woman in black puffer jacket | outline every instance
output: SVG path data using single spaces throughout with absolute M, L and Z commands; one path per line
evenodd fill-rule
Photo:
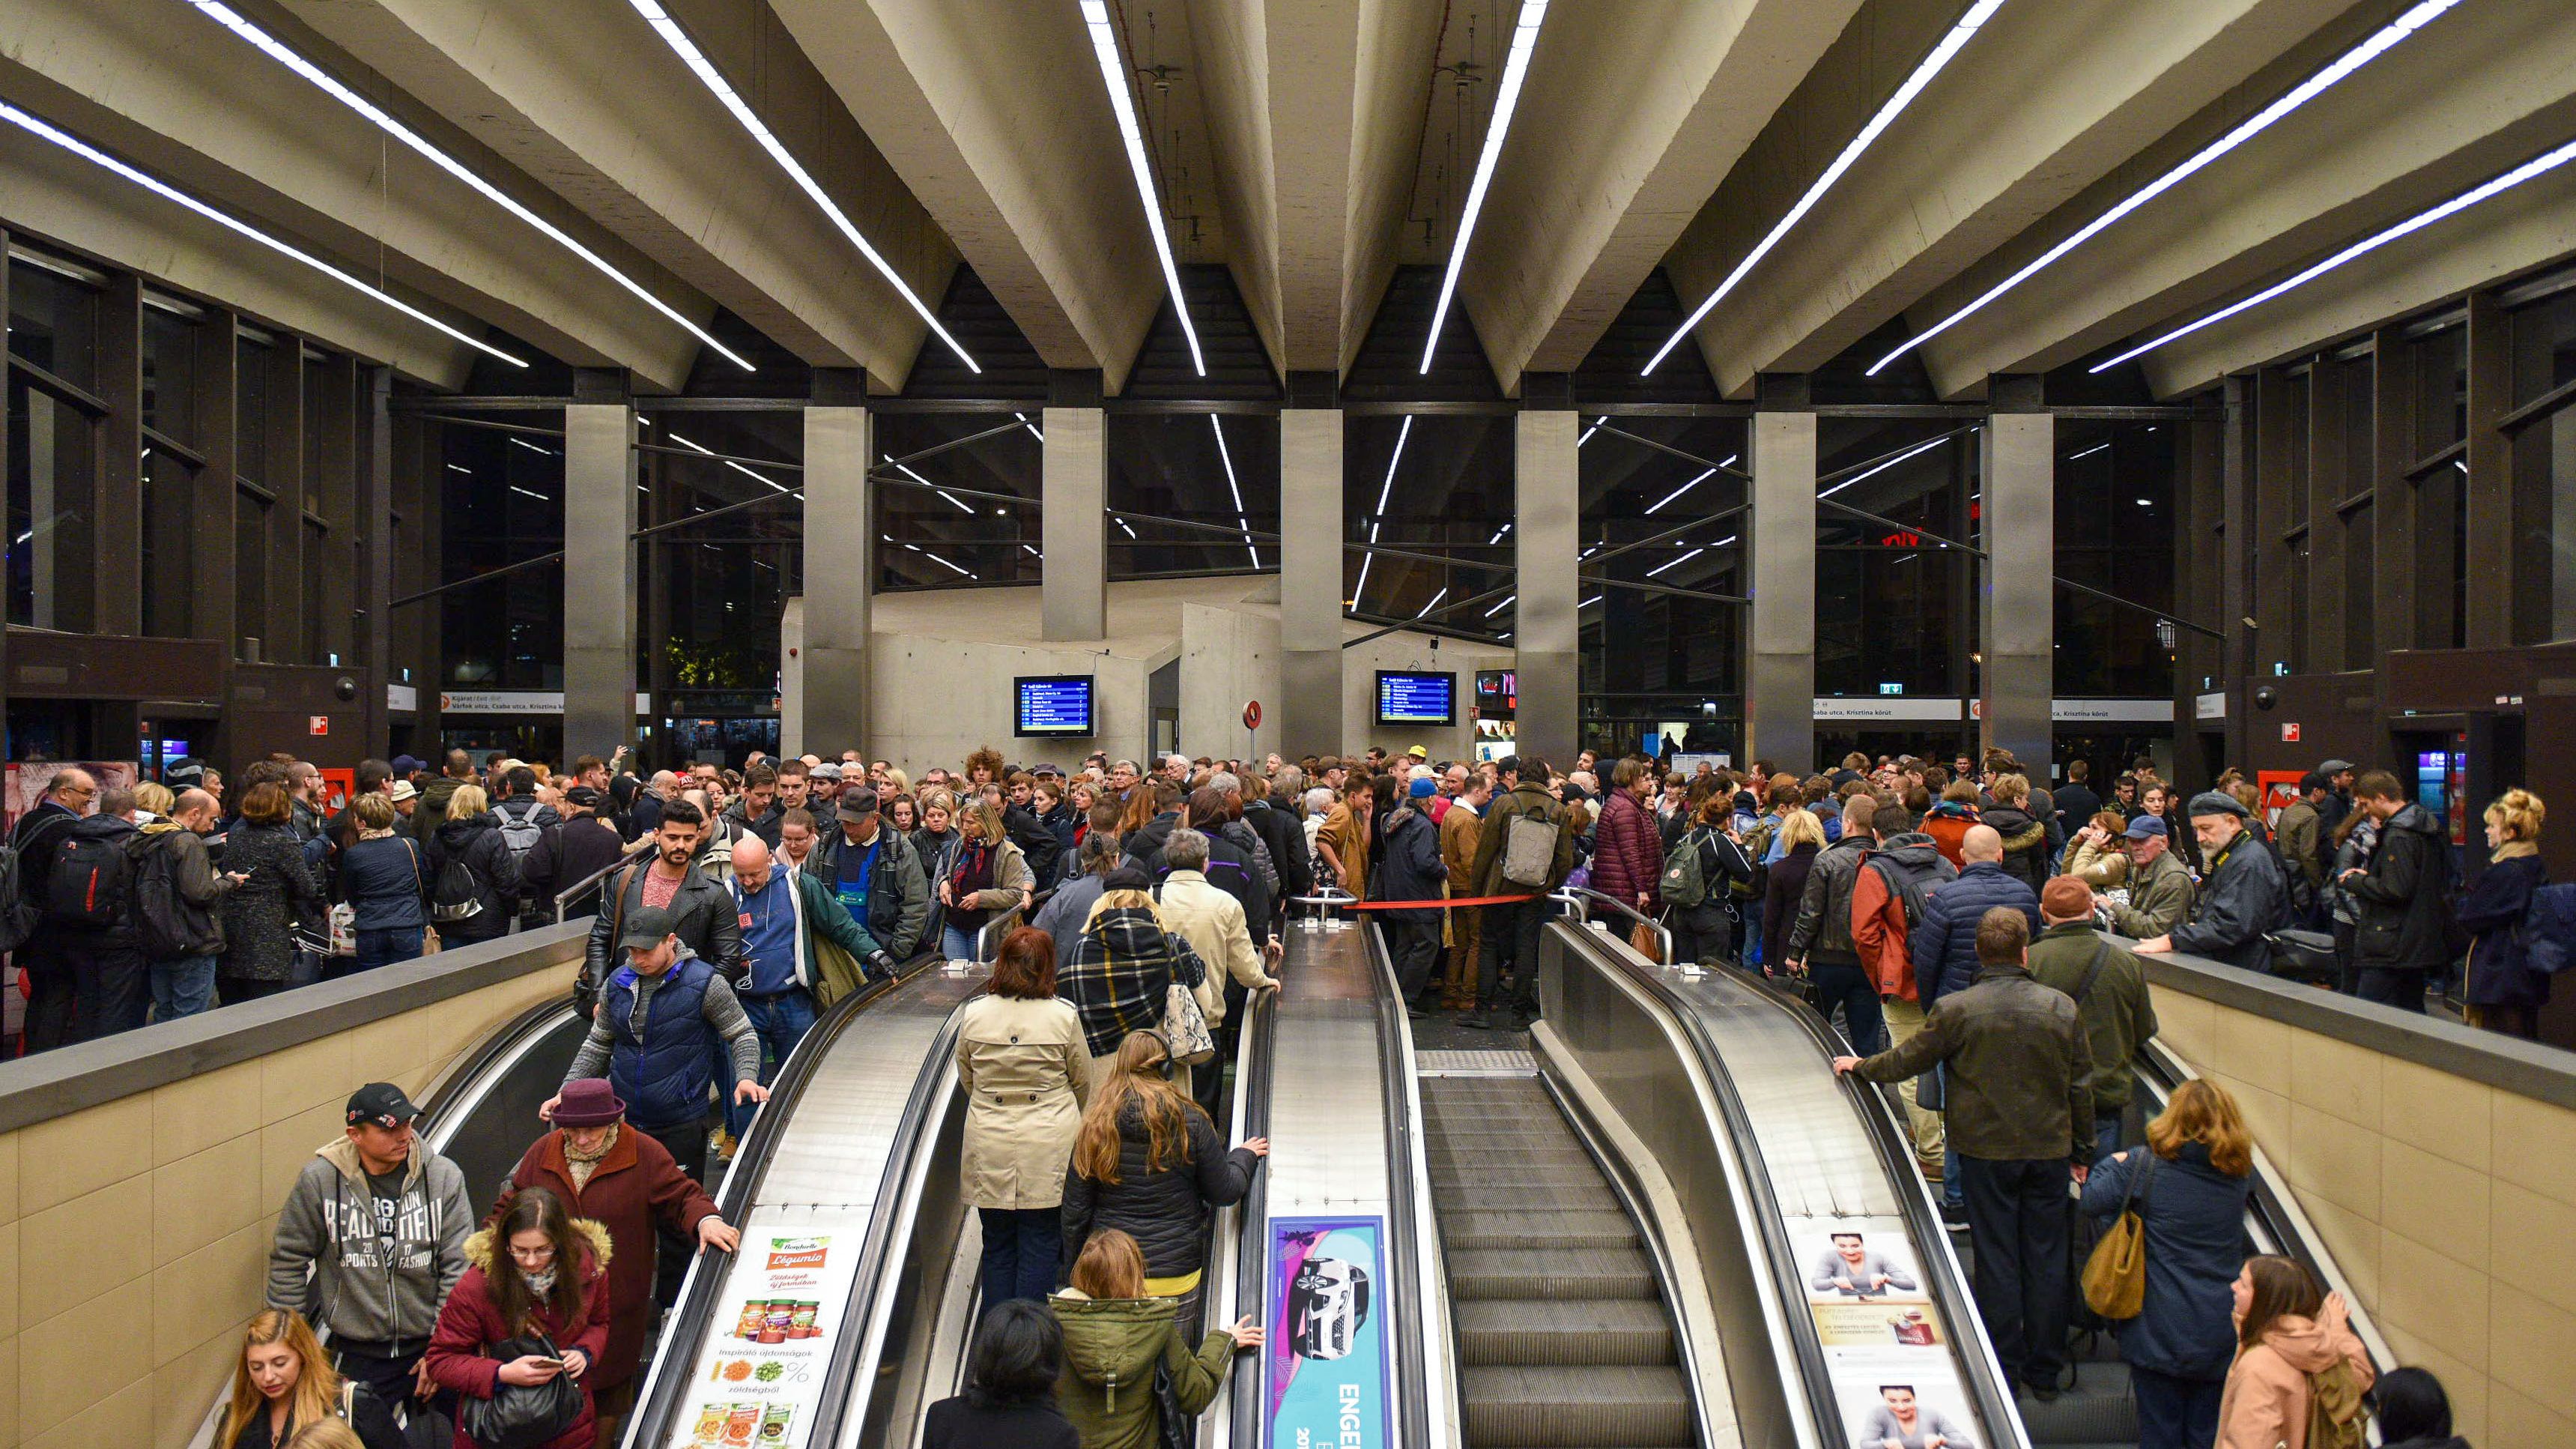
M 1061 1208 L 1063 1249 L 1057 1279 L 1070 1282 L 1071 1267 L 1093 1232 L 1115 1228 L 1135 1237 L 1145 1257 L 1148 1296 L 1176 1299 L 1178 1324 L 1190 1331 L 1197 1322 L 1210 1209 L 1240 1202 L 1270 1144 L 1257 1137 L 1229 1151 L 1208 1117 L 1169 1076 L 1170 1061 L 1160 1034 L 1141 1030 L 1125 1037 L 1106 1082 L 1095 1088 L 1077 1136 Z
M 440 876 L 451 861 L 460 861 L 472 876 L 481 908 L 466 918 L 434 921 L 443 946 L 463 945 L 495 938 L 507 932 L 523 891 L 518 870 L 482 788 L 466 784 L 450 796 L 447 818 L 431 836 L 425 851 L 433 902 L 437 899 Z

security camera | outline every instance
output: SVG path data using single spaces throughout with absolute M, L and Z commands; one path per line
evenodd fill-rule
M 2269 711 L 2275 708 L 2279 701 L 2278 691 L 2269 685 L 2258 688 L 2253 695 L 2253 702 L 2259 710 Z
M 342 675 L 336 679 L 333 687 L 336 698 L 343 702 L 353 701 L 358 696 L 358 683 L 352 676 Z

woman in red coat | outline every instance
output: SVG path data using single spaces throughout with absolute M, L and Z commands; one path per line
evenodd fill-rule
M 557 1196 L 575 1218 L 595 1222 L 607 1230 L 613 1250 L 608 1270 L 609 1330 L 606 1347 L 585 1382 L 603 1419 L 624 1413 L 647 1331 L 656 1311 L 657 1236 L 683 1244 L 702 1244 L 730 1251 L 739 1245 L 739 1233 L 723 1222 L 713 1201 L 657 1141 L 622 1121 L 625 1108 L 606 1079 L 593 1078 L 566 1083 L 550 1118 L 556 1128 L 537 1139 L 525 1153 L 493 1214 L 505 1212 L 522 1189 L 543 1188 Z M 667 1275 L 677 1283 L 677 1267 Z
M 1641 791 L 1652 791 L 1655 782 L 1652 768 L 1632 758 L 1619 761 L 1612 774 L 1612 788 L 1605 798 L 1596 832 L 1591 871 L 1592 888 L 1652 917 L 1657 914 L 1663 856 L 1660 826 L 1639 799 Z
M 465 1247 L 469 1265 L 442 1309 L 422 1363 L 435 1383 L 466 1398 L 492 1399 L 504 1385 L 535 1387 L 562 1373 L 581 1381 L 603 1353 L 609 1332 L 608 1280 L 609 1234 L 599 1223 L 570 1218 L 560 1198 L 540 1187 L 520 1192 L 497 1225 L 472 1234 Z M 592 1396 L 585 1385 L 578 1419 L 540 1449 L 590 1449 L 596 1436 Z M 559 1366 L 532 1355 L 504 1360 L 487 1355 L 488 1348 L 533 1333 L 545 1333 L 562 1357 Z M 459 1420 L 452 1449 L 476 1449 Z

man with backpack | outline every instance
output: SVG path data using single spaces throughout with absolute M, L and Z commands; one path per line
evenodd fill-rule
M 48 873 L 52 846 L 87 813 L 99 790 L 91 774 L 75 767 L 62 769 L 53 776 L 42 799 L 18 820 L 11 842 L 10 868 L 16 879 L 10 931 L 22 934 L 13 956 L 22 978 L 27 1001 L 21 1052 L 31 1054 L 67 1044 L 74 1022 L 73 960 L 64 948 L 61 932 L 46 919 Z
M 514 765 L 496 778 L 500 793 L 492 808 L 498 830 L 509 853 L 514 870 L 524 879 L 530 854 L 544 837 L 559 830 L 563 823 L 560 813 L 537 798 L 537 780 L 532 766 Z M 532 928 L 548 923 L 551 917 L 551 898 L 539 903 L 533 892 L 523 906 L 523 927 Z
M 218 960 L 225 940 L 215 909 L 224 896 L 249 877 L 241 873 L 216 873 L 204 839 L 217 825 L 218 808 L 212 796 L 199 788 L 179 793 L 168 818 L 142 826 L 133 844 L 135 930 L 147 961 L 153 1021 L 168 1021 L 200 1013 L 211 1006 Z
M 1852 936 L 1854 890 L 1864 861 L 1878 842 L 1874 833 L 1875 799 L 1866 793 L 1855 793 L 1844 804 L 1840 837 L 1814 859 L 1800 899 L 1798 914 L 1787 942 L 1788 969 L 1810 977 L 1818 1010 L 1830 1019 L 1837 1004 L 1842 1008 L 1846 1035 L 1855 1050 L 1865 1055 L 1879 1050 L 1884 1033 L 1879 991 L 1865 972 Z
M 1550 909 L 1546 896 L 1562 884 L 1573 868 L 1574 843 L 1563 805 L 1547 792 L 1549 773 L 1544 759 L 1514 755 L 1496 762 L 1497 779 L 1501 787 L 1481 824 L 1472 875 L 1475 896 L 1528 895 L 1530 899 L 1484 907 L 1476 1011 L 1460 1020 L 1462 1026 L 1485 1031 L 1495 1028 L 1502 971 L 1508 962 L 1513 974 L 1511 1009 L 1518 1019 L 1506 1022 L 1505 1030 L 1521 1030 L 1537 1015 L 1536 980 L 1540 940 Z
M 133 872 L 129 848 L 136 833 L 134 791 L 112 786 L 99 794 L 97 811 L 51 836 L 45 857 L 46 929 L 70 969 L 74 995 L 73 1019 L 67 1045 L 142 1027 L 150 1003 L 148 970 L 131 915 Z
M 1855 878 L 1851 907 L 1851 937 L 1864 969 L 1880 995 L 1883 1020 L 1893 1045 L 1902 1045 L 1922 1029 L 1926 1014 L 1910 949 L 1911 928 L 1925 916 L 1932 892 L 1958 875 L 1930 835 L 1911 830 L 1886 835 Z M 1945 1128 L 1940 1110 L 1919 1105 L 1919 1079 L 1908 1078 L 1898 1087 L 1906 1108 L 1910 1139 L 1926 1181 L 1944 1177 Z

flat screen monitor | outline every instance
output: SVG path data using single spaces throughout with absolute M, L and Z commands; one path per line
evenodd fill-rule
M 1444 727 L 1456 724 L 1456 678 L 1455 673 L 1381 670 L 1376 673 L 1376 723 L 1382 726 Z
M 1089 676 L 1024 676 L 1015 678 L 1015 735 L 1019 737 L 1090 737 L 1096 734 L 1094 679 Z

